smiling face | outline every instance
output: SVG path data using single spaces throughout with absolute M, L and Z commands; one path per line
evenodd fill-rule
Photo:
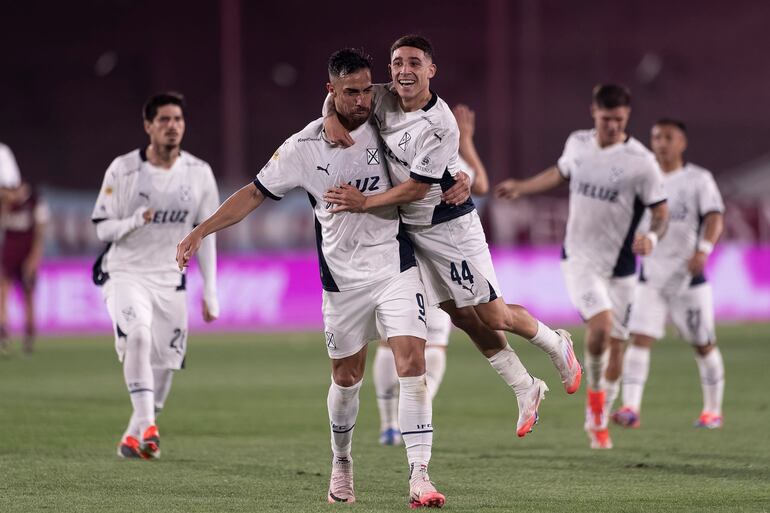
M 405 105 L 422 99 L 426 101 L 430 98 L 430 79 L 434 77 L 437 69 L 431 58 L 422 50 L 414 47 L 402 46 L 393 51 L 389 68 L 391 78 L 397 93 Z
M 144 125 L 145 131 L 149 135 L 151 144 L 155 147 L 178 148 L 181 144 L 185 130 L 185 122 L 182 109 L 180 106 L 173 104 L 167 104 L 158 108 L 155 117 L 150 121 L 145 120 Z

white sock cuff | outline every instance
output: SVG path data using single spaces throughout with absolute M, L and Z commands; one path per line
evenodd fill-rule
M 502 359 L 506 358 L 509 352 L 515 352 L 507 342 L 505 347 L 497 353 L 492 356 L 488 358 L 489 363 L 493 365 L 493 366 Z
M 412 388 L 418 386 L 427 382 L 427 373 L 419 376 L 415 376 L 403 377 L 399 376 L 398 380 L 400 385 L 402 389 L 407 388 Z
M 349 387 L 345 387 L 341 386 L 334 382 L 333 375 L 332 378 L 332 386 L 341 394 L 348 397 L 354 395 L 358 393 L 361 387 L 363 382 L 363 377 L 360 381 Z

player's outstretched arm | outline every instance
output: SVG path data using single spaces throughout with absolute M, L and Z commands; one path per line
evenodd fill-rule
M 420 182 L 411 178 L 406 181 L 382 193 L 369 196 L 365 196 L 355 187 L 347 183 L 331 189 L 324 194 L 324 200 L 337 206 L 331 210 L 332 213 L 349 212 L 362 213 L 380 207 L 407 204 L 422 199 L 427 195 L 431 184 Z
M 495 196 L 499 198 L 509 199 L 513 200 L 521 196 L 536 194 L 549 190 L 556 187 L 566 181 L 558 167 L 554 165 L 534 176 L 524 180 L 509 179 L 502 182 L 495 187 Z
M 346 147 L 352 146 L 355 142 L 346 128 L 342 124 L 338 117 L 331 94 L 327 94 L 322 111 L 324 118 L 323 126 L 326 138 L 330 143 Z
M 253 182 L 233 194 L 210 216 L 195 228 L 178 244 L 176 259 L 181 270 L 188 266 L 191 258 L 200 248 L 203 238 L 209 235 L 239 222 L 264 201 L 264 196 Z
M 463 160 L 467 162 L 473 170 L 475 174 L 475 178 L 471 188 L 471 193 L 479 196 L 487 194 L 489 187 L 488 175 L 485 167 L 478 153 L 473 139 L 475 130 L 475 112 L 466 105 L 462 104 L 458 104 L 453 109 L 453 113 L 457 122 L 460 134 L 459 141 L 459 153 Z
M 667 203 L 664 201 L 650 207 L 651 215 L 650 228 L 648 232 L 644 234 L 637 234 L 632 245 L 632 251 L 636 254 L 644 256 L 650 254 L 659 240 L 665 235 L 668 226 L 669 214 Z
M 704 217 L 703 235 L 698 243 L 697 248 L 693 256 L 688 263 L 688 270 L 692 275 L 697 276 L 703 272 L 708 258 L 721 235 L 723 231 L 723 214 L 720 212 L 711 212 Z

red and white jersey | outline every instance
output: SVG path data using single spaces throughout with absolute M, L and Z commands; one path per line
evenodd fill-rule
M 323 138 L 323 118 L 320 118 L 286 140 L 256 176 L 254 183 L 266 196 L 278 201 L 293 188 L 303 188 L 308 194 L 315 218 L 316 238 L 322 286 L 327 291 L 334 292 L 350 290 L 373 284 L 392 277 L 416 265 L 411 242 L 401 230 L 397 206 L 382 207 L 365 213 L 330 213 L 335 206 L 323 200 L 324 193 L 334 187 L 344 184 L 354 185 L 365 195 L 373 195 L 390 189 L 391 185 L 376 127 L 367 122 L 350 133 L 356 143 L 350 147 L 332 146 Z
M 159 284 L 179 284 L 181 280 L 176 257 L 176 245 L 197 225 L 213 213 L 219 207 L 219 191 L 210 165 L 186 152 L 182 152 L 170 169 L 159 168 L 149 163 L 143 149 L 133 151 L 115 159 L 106 171 L 103 183 L 92 214 L 92 220 L 96 223 L 108 219 L 123 219 L 131 217 L 141 208 L 147 208 L 153 211 L 151 222 L 139 227 L 112 244 L 102 261 L 102 270 L 107 273 L 114 272 L 139 273 L 144 275 L 154 273 Z
M 705 169 L 693 164 L 687 163 L 682 168 L 664 174 L 664 181 L 668 197 L 669 215 L 669 223 L 667 232 L 649 256 L 643 258 L 643 266 L 641 279 L 656 288 L 673 293 L 679 292 L 690 284 L 698 284 L 705 282 L 705 276 L 691 276 L 687 268 L 689 261 L 694 254 L 701 235 L 703 219 L 710 213 L 724 213 L 724 205 L 721 195 L 712 174 Z M 648 218 L 644 218 L 643 223 L 649 223 Z
M 459 129 L 450 107 L 434 93 L 428 103 L 421 110 L 406 112 L 401 108 L 398 95 L 381 84 L 375 87 L 373 117 L 383 141 L 393 183 L 397 185 L 410 179 L 433 184 L 425 198 L 400 207 L 402 220 L 409 225 L 435 225 L 467 214 L 475 208 L 471 199 L 461 206 L 451 206 L 441 201 L 441 194 L 454 184 L 453 176 L 459 170 L 457 163 L 459 143 Z
M 652 153 L 636 139 L 629 137 L 623 142 L 604 148 L 599 146 L 594 130 L 581 130 L 571 134 L 566 142 L 563 154 L 558 161 L 558 168 L 563 177 L 570 181 L 569 213 L 564 246 L 564 257 L 605 277 L 619 277 L 634 274 L 636 270 L 636 260 L 631 247 L 637 227 L 646 208 L 666 201 L 662 173 Z

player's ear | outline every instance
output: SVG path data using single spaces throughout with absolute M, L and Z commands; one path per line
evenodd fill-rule
M 144 123 L 144 128 L 145 132 L 149 135 L 150 134 L 150 130 L 151 124 L 149 121 L 145 120 Z
M 334 95 L 335 90 L 334 89 L 334 85 L 329 82 L 327 82 L 326 87 L 328 93 L 332 95 Z
M 428 68 L 428 79 L 432 78 L 436 75 L 437 71 L 437 66 L 435 63 L 431 63 Z

